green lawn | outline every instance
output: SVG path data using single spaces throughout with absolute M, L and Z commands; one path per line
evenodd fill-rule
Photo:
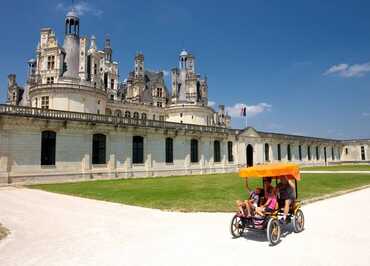
M 56 184 L 34 185 L 29 187 L 59 193 L 95 199 L 160 209 L 165 210 L 184 211 L 188 212 L 195 211 L 207 211 L 211 212 L 218 211 L 231 211 L 235 210 L 235 199 L 242 199 L 247 197 L 244 187 L 244 180 L 236 174 L 217 174 L 211 175 L 149 178 L 141 179 L 102 180 L 85 182 Z M 300 199 L 305 199 L 315 197 L 326 194 L 370 184 L 370 174 L 304 174 L 299 184 L 298 194 Z M 260 180 L 252 179 L 250 182 L 250 187 L 261 186 Z
M 307 167 L 303 167 L 302 170 L 323 171 L 370 171 L 370 165 L 354 165 L 348 164 L 350 165 L 344 165 L 326 166 L 319 166 Z

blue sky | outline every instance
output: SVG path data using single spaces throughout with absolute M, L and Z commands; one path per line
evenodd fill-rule
M 146 68 L 154 70 L 169 70 L 177 65 L 178 55 L 182 48 L 192 51 L 197 58 L 196 71 L 208 76 L 210 100 L 216 105 L 224 103 L 233 116 L 233 126 L 240 128 L 245 124 L 239 116 L 239 104 L 247 104 L 249 113 L 248 124 L 259 130 L 335 138 L 370 138 L 370 1 L 320 1 L 316 0 L 286 1 L 241 0 L 237 1 L 180 1 L 168 0 L 152 1 L 144 0 L 140 1 L 96 0 L 92 1 L 75 1 L 81 14 L 81 33 L 88 36 L 95 35 L 101 48 L 106 34 L 110 35 L 114 52 L 114 59 L 119 62 L 122 80 L 132 68 L 134 55 L 138 51 L 144 52 Z M 27 59 L 34 57 L 34 51 L 38 42 L 40 28 L 50 26 L 56 31 L 59 43 L 63 42 L 63 27 L 65 11 L 72 1 L 51 0 L 21 1 L 2 1 L 0 13 L 0 26 L 2 37 L 0 44 L 0 101 L 5 102 L 8 73 L 17 73 L 19 85 L 24 83 Z

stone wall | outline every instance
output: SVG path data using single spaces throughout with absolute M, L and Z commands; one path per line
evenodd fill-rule
M 173 128 L 160 128 L 156 127 L 125 125 L 83 121 L 56 120 L 22 116 L 0 115 L 0 183 L 9 183 L 60 182 L 72 180 L 85 180 L 107 178 L 122 178 L 163 176 L 235 172 L 242 166 L 247 164 L 247 146 L 251 144 L 252 150 L 253 164 L 285 162 L 289 162 L 287 154 L 287 144 L 291 147 L 291 162 L 303 165 L 321 165 L 346 161 L 361 161 L 360 146 L 364 143 L 352 143 L 344 145 L 338 141 L 299 137 L 277 134 L 264 135 L 251 128 L 239 131 L 235 130 L 215 132 L 199 132 L 195 129 Z M 41 166 L 41 133 L 46 130 L 56 132 L 55 165 L 47 166 Z M 93 135 L 98 133 L 106 135 L 106 164 L 92 165 L 92 143 Z M 144 140 L 144 162 L 140 164 L 132 164 L 132 142 L 133 136 L 142 136 Z M 190 163 L 190 145 L 191 139 L 197 139 L 199 143 L 199 163 Z M 173 163 L 165 163 L 165 140 L 168 136 L 173 138 Z M 220 141 L 221 151 L 221 162 L 214 162 L 214 140 Z M 229 163 L 227 144 L 230 140 L 233 144 L 233 161 Z M 269 158 L 266 162 L 265 154 L 266 142 L 269 146 Z M 277 147 L 279 143 L 281 147 L 281 159 L 279 161 Z M 307 148 L 311 146 L 311 161 L 308 157 Z M 319 147 L 319 159 L 316 158 L 316 147 Z M 302 159 L 299 155 L 299 145 L 302 150 Z M 325 146 L 327 151 L 326 161 L 324 154 Z M 332 158 L 331 148 L 334 152 L 334 158 Z M 345 148 L 348 148 L 348 154 L 345 154 Z M 369 146 L 365 146 L 368 154 Z

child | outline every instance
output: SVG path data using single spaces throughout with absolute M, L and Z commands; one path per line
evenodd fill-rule
M 256 211 L 257 214 L 263 217 L 266 212 L 272 212 L 275 210 L 277 202 L 276 194 L 275 189 L 272 188 L 274 187 L 268 187 L 266 192 L 269 193 L 265 196 L 267 197 L 267 201 L 262 206 L 257 208 Z
M 254 191 L 250 191 L 249 194 L 250 194 L 249 199 L 244 201 L 244 202 L 240 200 L 237 201 L 237 204 L 241 214 L 245 217 L 250 218 L 253 214 L 253 213 L 258 206 L 259 199 L 261 191 L 261 189 L 260 188 L 256 188 Z M 247 188 L 249 192 L 249 187 L 247 187 Z M 246 210 L 246 214 L 245 212 Z

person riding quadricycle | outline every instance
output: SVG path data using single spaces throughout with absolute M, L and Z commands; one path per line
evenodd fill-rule
M 266 231 L 267 238 L 272 245 L 279 243 L 281 234 L 281 223 L 293 223 L 294 232 L 298 233 L 304 230 L 304 217 L 300 203 L 297 199 L 297 181 L 301 178 L 298 165 L 292 164 L 272 164 L 270 165 L 260 165 L 241 169 L 239 175 L 246 179 L 246 188 L 249 193 L 249 199 L 245 201 L 237 200 L 238 211 L 231 220 L 231 234 L 235 237 L 240 237 L 245 230 Z M 248 183 L 248 178 L 262 178 L 263 184 L 263 188 L 257 188 L 253 191 L 250 190 Z M 273 187 L 271 183 L 272 179 L 275 179 L 276 187 Z M 279 206 L 283 207 L 281 210 Z

